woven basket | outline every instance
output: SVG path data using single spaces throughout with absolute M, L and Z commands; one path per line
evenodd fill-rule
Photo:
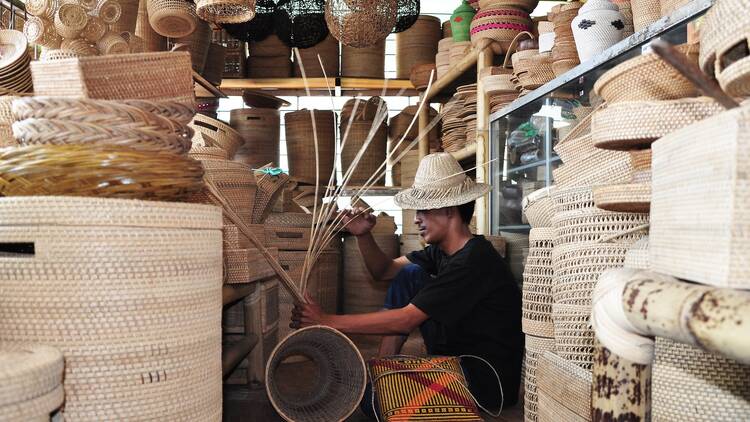
M 385 166 L 381 167 L 386 158 L 388 126 L 383 122 L 375 129 L 370 142 L 350 176 L 349 183 L 353 185 L 363 185 L 369 181 L 371 176 L 378 172 L 382 174 L 374 179 L 376 185 L 385 185 Z M 350 124 L 342 121 L 342 126 L 349 126 L 341 128 L 340 137 L 343 140 L 347 132 L 346 142 L 341 151 L 342 173 L 346 175 L 352 163 L 364 146 L 370 135 L 374 122 L 368 121 L 357 121 Z
M 249 109 L 235 109 L 230 112 L 230 124 L 242 137 L 244 142 L 234 159 L 243 162 L 253 168 L 260 168 L 269 163 L 279 165 L 279 152 L 280 122 L 279 111 L 275 109 L 259 108 L 251 108 Z
M 228 158 L 226 151 L 220 148 L 216 147 L 206 147 L 197 145 L 193 145 L 189 152 L 189 156 L 197 160 L 227 160 Z
M 335 138 L 335 115 L 332 111 L 303 109 L 299 111 L 285 114 L 285 127 L 290 176 L 300 181 L 311 184 L 316 184 L 316 152 L 313 134 L 317 132 L 318 181 L 322 184 L 327 183 L 334 168 Z M 313 118 L 314 114 L 315 124 L 315 130 L 313 130 Z
M 349 47 L 362 48 L 382 43 L 391 31 L 396 22 L 397 0 L 326 0 L 325 17 L 329 32 L 344 45 Z
M 586 210 L 562 212 L 556 213 L 553 222 L 556 232 L 555 245 L 560 247 L 568 243 L 595 242 L 638 228 L 648 223 L 648 215 L 640 213 L 618 213 L 595 208 Z M 640 235 L 636 232 L 619 238 L 617 243 L 633 243 Z
M 206 64 L 209 46 L 211 42 L 212 30 L 209 24 L 203 20 L 199 20 L 194 31 L 189 36 L 178 38 L 175 43 L 188 45 L 191 58 L 192 67 L 195 72 L 202 73 Z
M 227 156 L 232 159 L 236 153 L 243 144 L 243 139 L 241 135 L 230 126 L 219 120 L 211 118 L 201 114 L 196 114 L 190 125 L 195 131 L 196 135 L 193 139 L 193 143 L 208 147 L 218 147 L 223 149 L 227 152 Z
M 217 43 L 211 43 L 209 46 L 206 64 L 202 75 L 210 82 L 215 85 L 220 85 L 223 78 L 223 74 L 226 66 L 226 54 L 227 50 L 225 46 Z
M 340 129 L 349 124 L 350 120 L 355 121 L 374 121 L 380 110 L 387 109 L 387 105 L 383 99 L 377 96 L 374 96 L 366 100 L 359 98 L 353 98 L 345 102 L 340 111 Z M 352 112 L 355 115 L 352 117 Z
M 146 52 L 156 52 L 165 51 L 167 48 L 167 39 L 163 36 L 155 31 L 151 26 L 148 17 L 147 7 L 146 6 L 147 0 L 142 0 L 139 4 L 137 22 L 136 20 L 135 34 L 144 40 L 144 48 Z
M 624 267 L 628 268 L 650 270 L 649 255 L 649 239 L 648 235 L 646 235 L 632 245 L 626 254 L 624 263 Z
M 220 421 L 221 417 L 221 361 L 220 357 L 221 281 L 221 214 L 218 208 L 200 205 L 93 198 L 38 197 L 3 198 L 0 202 L 3 217 L 3 243 L 33 243 L 35 254 L 29 255 L 29 249 L 3 255 L 0 277 L 8 290 L 0 298 L 0 342 L 7 344 L 34 343 L 50 345 L 62 351 L 65 359 L 65 405 L 63 416 L 68 420 L 95 420 L 164 418 Z
M 634 31 L 638 32 L 644 29 L 661 18 L 661 6 L 659 0 L 631 0 L 630 4 L 633 18 Z
M 569 362 L 587 370 L 591 370 L 593 363 L 594 337 L 594 332 L 590 322 L 591 306 L 555 304 L 553 306 L 552 315 L 554 326 L 555 350 L 557 355 Z
M 551 195 L 554 188 L 550 187 L 536 190 L 524 197 L 522 204 L 523 212 L 530 225 L 534 228 L 552 227 L 552 219 L 554 215 L 554 204 Z
M 569 411 L 585 420 L 590 420 L 591 405 L 592 373 L 567 361 L 556 353 L 546 350 L 539 359 L 537 365 L 537 390 Z M 555 409 L 551 408 L 549 412 L 554 414 Z
M 553 298 L 552 294 L 553 278 L 553 271 L 551 254 L 553 246 L 554 230 L 547 228 L 534 228 L 529 235 L 529 253 L 524 266 L 523 281 L 522 326 L 523 332 L 529 335 L 544 337 L 552 337 L 554 332 L 551 313 Z
M 79 36 L 87 24 L 88 16 L 85 9 L 80 5 L 72 3 L 65 3 L 58 8 L 54 16 L 54 25 L 59 35 L 65 38 L 73 39 Z
M 537 388 L 538 361 L 546 351 L 553 351 L 554 347 L 554 339 L 550 338 L 538 337 L 531 335 L 526 335 L 525 340 L 524 375 L 524 421 L 536 421 L 538 411 Z
M 110 100 L 137 99 L 181 102 L 194 108 L 194 90 L 189 53 L 168 52 L 161 53 L 126 54 L 96 57 L 82 57 L 75 59 L 59 60 L 52 62 L 32 62 L 31 67 L 35 94 L 42 96 L 68 96 Z
M 27 13 L 36 17 L 44 18 L 50 20 L 54 19 L 54 15 L 58 5 L 55 0 L 28 0 L 24 3 L 25 5 L 25 9 Z M 29 19 L 33 16 L 28 16 Z
M 249 45 L 250 57 L 277 57 L 279 56 L 290 57 L 291 53 L 291 48 L 284 43 L 277 35 L 273 34 L 262 40 L 252 40 Z
M 3 391 L 0 395 L 0 410 L 4 420 L 44 420 L 63 403 L 62 381 L 63 369 L 63 357 L 61 352 L 54 348 L 46 346 L 16 345 L 5 344 L 0 349 L 0 382 L 3 386 Z
M 41 18 L 36 16 L 29 16 L 24 24 L 23 31 L 29 43 L 42 46 L 48 48 L 59 48 L 62 41 L 54 26 L 53 22 L 45 18 Z M 90 21 L 94 19 L 90 17 Z M 89 23 L 86 28 L 91 24 Z
M 294 60 L 294 75 L 300 77 L 302 74 L 300 67 L 300 62 L 304 66 L 306 77 L 334 77 L 339 75 L 339 64 L 340 46 L 338 40 L 329 34 L 322 42 L 310 48 L 303 49 L 299 49 L 299 58 L 295 55 Z M 318 54 L 320 57 L 320 62 L 318 59 Z
M 407 30 L 396 35 L 396 77 L 404 79 L 409 78 L 413 68 L 418 65 L 423 64 L 435 64 L 435 56 L 438 52 L 438 44 L 441 40 L 442 33 L 441 32 L 440 19 L 432 16 L 424 15 L 420 15 L 414 24 Z
M 592 135 L 595 141 L 594 145 L 598 148 L 621 150 L 628 150 L 646 148 L 650 146 L 652 142 L 674 131 L 707 118 L 724 110 L 722 106 L 709 97 L 700 97 L 676 100 L 660 101 L 637 101 L 612 104 L 595 112 L 591 123 Z
M 148 17 L 150 24 L 154 31 L 165 37 L 176 38 L 184 37 L 190 35 L 195 29 L 197 22 L 196 8 L 195 4 L 186 0 L 141 0 L 146 1 Z
M 629 101 L 666 100 L 697 96 L 697 90 L 688 80 L 654 53 L 648 53 L 626 61 L 609 70 L 598 79 L 594 86 L 595 93 L 600 96 L 610 105 L 617 102 Z M 686 44 L 676 47 L 690 62 L 697 62 L 698 56 L 698 46 Z
M 196 0 L 196 12 L 199 17 L 205 21 L 218 24 L 240 23 L 250 21 L 255 15 L 255 0 Z
M 112 25 L 112 31 L 117 33 L 128 32 L 134 33 L 138 16 L 139 4 L 139 0 L 117 0 L 121 8 L 121 14 L 119 20 Z
M 710 9 L 701 28 L 700 64 L 705 73 L 715 75 L 723 90 L 730 96 L 741 97 L 750 96 L 750 58 L 748 58 L 748 38 L 750 34 L 744 14 L 735 13 L 746 5 L 735 0 L 725 2 Z
M 354 344 L 345 336 L 334 329 L 323 326 L 314 326 L 301 329 L 284 338 L 272 352 L 266 367 L 266 390 L 272 405 L 286 421 L 312 420 L 343 421 L 353 413 L 363 396 L 367 379 L 367 372 L 361 355 Z M 299 391 L 291 391 L 281 386 L 281 364 L 287 357 L 300 355 L 309 359 L 320 375 L 317 383 Z
M 632 169 L 630 158 L 627 152 L 593 149 L 593 152 L 585 156 L 557 167 L 553 172 L 553 176 L 555 181 L 558 186 L 587 186 L 603 184 L 625 183 L 629 181 Z
M 561 246 L 556 246 L 552 253 L 551 260 L 554 270 L 554 280 L 552 288 L 552 295 L 555 304 L 583 306 L 591 307 L 592 293 L 600 275 L 608 269 L 621 267 L 624 263 L 625 255 L 630 247 L 630 242 L 621 244 L 605 243 L 585 243 L 581 242 L 568 244 Z
M 97 5 L 97 14 L 100 19 L 108 25 L 112 25 L 119 21 L 122 13 L 122 9 L 118 0 L 101 0 Z
M 231 161 L 219 160 L 206 160 L 201 162 L 206 172 L 206 179 L 212 180 L 227 201 L 229 205 L 236 214 L 241 217 L 246 224 L 252 223 L 252 212 L 257 189 L 256 179 L 254 174 L 249 167 L 241 163 Z M 195 197 L 195 202 L 202 202 L 209 203 L 209 200 L 203 198 L 204 192 Z
M 264 57 L 256 57 L 252 56 L 247 58 L 246 64 L 247 72 L 247 76 L 251 78 L 270 78 L 287 77 L 291 75 L 292 63 L 288 56 Z
M 470 32 L 472 45 L 478 47 L 484 39 L 498 46 L 492 48 L 498 51 L 507 51 L 510 44 L 517 34 L 526 31 L 530 32 L 533 30 L 532 23 L 528 13 L 523 10 L 504 6 L 497 8 L 479 10 L 472 20 Z
M 350 47 L 345 45 L 342 47 L 341 62 L 341 75 L 345 77 L 356 77 L 383 78 L 385 62 L 385 42 L 381 42 L 369 47 L 361 48 Z
M 656 337 L 655 356 L 652 369 L 652 409 L 654 421 L 689 420 L 698 422 L 717 421 L 732 421 L 747 420 L 750 416 L 750 385 L 747 381 L 750 377 L 750 367 L 724 357 L 706 352 L 690 345 L 680 343 L 664 338 Z
M 597 207 L 604 210 L 620 212 L 649 213 L 650 209 L 651 187 L 649 183 L 628 183 L 630 184 L 607 185 L 594 187 L 594 200 Z
M 96 43 L 97 49 L 103 54 L 109 55 L 110 54 L 125 54 L 130 53 L 130 48 L 126 40 L 118 34 L 111 32 L 106 32 Z
M 344 264 L 343 297 L 342 304 L 344 313 L 359 313 L 374 312 L 382 309 L 389 283 L 374 280 L 367 269 L 365 265 L 358 246 L 356 238 L 352 236 L 344 238 L 343 258 Z M 396 259 L 399 255 L 399 241 L 397 235 L 377 235 L 374 240 L 389 259 Z

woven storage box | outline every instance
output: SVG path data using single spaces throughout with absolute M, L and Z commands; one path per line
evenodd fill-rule
M 2 238 L 5 245 L 26 245 L 23 249 L 6 253 L 0 259 L 0 278 L 6 290 L 0 297 L 0 343 L 41 343 L 61 349 L 65 358 L 65 418 L 71 420 L 99 420 L 164 418 L 220 421 L 221 417 L 221 378 L 220 339 L 222 258 L 221 253 L 221 212 L 217 207 L 189 204 L 92 198 L 29 197 L 0 199 L 0 212 L 3 216 Z
M 251 223 L 253 206 L 257 188 L 255 176 L 249 167 L 241 163 L 223 160 L 204 160 L 202 163 L 206 173 L 206 177 L 213 181 L 232 209 L 247 224 Z M 194 197 L 194 202 L 201 202 L 208 203 L 210 202 L 205 192 L 202 192 Z
M 375 122 L 370 121 L 357 121 L 349 123 L 349 121 L 342 121 L 340 132 L 340 139 L 344 139 L 346 134 L 346 142 L 341 151 L 342 173 L 346 175 L 352 163 L 369 138 L 370 142 L 351 174 L 348 184 L 353 185 L 363 185 L 370 181 L 370 177 L 378 171 L 379 177 L 372 179 L 376 185 L 385 185 L 385 166 L 381 167 L 382 163 L 386 160 L 386 156 L 388 129 L 384 122 L 379 125 L 370 139 L 370 132 Z
M 334 168 L 335 160 L 335 113 L 327 110 L 310 110 L 304 109 L 299 111 L 284 114 L 285 128 L 290 176 L 304 183 L 316 184 L 316 151 L 313 133 L 317 133 L 318 180 L 321 185 L 327 183 Z M 315 130 L 313 130 L 313 118 L 315 122 Z
M 236 153 L 243 144 L 243 139 L 241 135 L 229 125 L 219 120 L 197 113 L 189 126 L 194 129 L 195 135 L 193 138 L 193 144 L 208 147 L 217 147 L 225 150 L 229 159 L 232 159 Z
M 266 246 L 279 248 L 279 250 L 286 251 L 296 250 L 301 251 L 307 250 L 310 243 L 310 227 L 294 227 L 284 224 L 276 219 L 275 214 L 271 214 L 263 225 L 253 225 L 253 230 L 262 233 Z
M 250 108 L 248 109 L 235 109 L 230 112 L 230 125 L 241 135 L 244 142 L 235 156 L 235 160 L 247 164 L 252 168 L 259 168 L 269 163 L 278 166 L 279 161 L 280 118 L 278 109 L 266 108 Z
M 62 387 L 63 367 L 63 356 L 61 352 L 53 347 L 34 345 L 15 345 L 5 344 L 0 347 L 0 384 L 4 386 L 0 396 L 0 414 L 4 421 L 40 421 L 49 420 L 49 415 L 62 405 L 64 392 Z
M 189 53 L 170 52 L 168 53 L 149 53 L 83 57 L 59 60 L 52 62 L 35 61 L 31 63 L 34 89 L 36 95 L 45 96 L 81 97 L 95 99 L 119 100 L 124 99 L 135 99 L 175 101 L 194 107 L 194 90 Z
M 699 422 L 718 421 L 737 421 L 750 419 L 750 367 L 724 357 L 707 352 L 693 346 L 680 343 L 664 338 L 656 337 L 655 356 L 652 368 L 652 421 L 661 422 L 680 420 L 687 420 Z
M 529 422 L 537 420 L 538 410 L 537 384 L 538 368 L 538 363 L 543 354 L 548 351 L 553 351 L 554 347 L 554 339 L 550 338 L 538 337 L 530 335 L 525 335 L 524 378 L 524 420 Z
M 312 267 L 308 280 L 307 289 L 317 304 L 321 306 L 324 312 L 332 314 L 337 314 L 341 276 L 341 247 L 324 251 Z M 279 263 L 289 274 L 293 281 L 299 285 L 302 275 L 302 268 L 306 255 L 306 251 L 280 251 L 279 256 Z M 291 319 L 291 313 L 294 306 L 295 299 L 286 289 L 281 288 L 279 292 L 279 312 L 281 321 L 279 331 L 282 338 L 294 331 L 288 326 Z
M 750 289 L 750 273 L 746 264 L 746 252 L 750 246 L 747 208 L 744 204 L 747 196 L 747 182 L 744 171 L 750 160 L 750 108 L 744 107 L 722 113 L 669 134 L 653 144 L 650 249 L 650 259 L 653 270 L 680 278 L 721 287 Z
M 551 351 L 545 351 L 539 359 L 537 366 L 537 390 L 539 394 L 539 421 L 557 422 L 564 421 L 591 421 L 591 406 L 592 372 L 583 369 L 567 361 Z
M 402 79 L 409 78 L 413 68 L 418 65 L 435 63 L 435 56 L 438 51 L 438 43 L 441 39 L 442 33 L 440 19 L 434 16 L 420 15 L 414 24 L 408 29 L 396 35 L 396 77 Z
M 324 40 L 311 48 L 299 49 L 299 57 L 294 56 L 294 76 L 301 77 L 302 73 L 300 67 L 300 58 L 305 70 L 306 77 L 324 77 L 324 75 L 329 78 L 334 77 L 339 75 L 339 64 L 340 46 L 338 40 L 329 34 Z M 320 61 L 317 59 L 320 54 Z M 321 61 L 323 66 L 321 69 Z
M 553 271 L 551 254 L 553 249 L 554 230 L 550 228 L 533 228 L 529 235 L 529 253 L 524 266 L 523 280 L 522 325 L 523 332 L 527 334 L 542 337 L 552 337 L 554 333 L 552 318 L 552 303 Z
M 343 312 L 347 313 L 359 313 L 374 312 L 382 309 L 389 283 L 374 280 L 365 266 L 356 238 L 353 236 L 349 236 L 344 239 L 343 258 Z M 399 255 L 399 240 L 397 235 L 376 235 L 374 240 L 389 259 L 396 259 Z
M 363 48 L 355 48 L 344 45 L 342 48 L 341 59 L 341 77 L 350 77 L 383 78 L 385 65 L 385 42 L 383 41 L 372 46 Z
M 623 150 L 639 149 L 647 147 L 655 140 L 676 130 L 704 119 L 725 110 L 719 103 L 707 97 L 698 97 L 675 100 L 619 102 L 598 110 L 594 112 L 591 122 L 591 130 L 595 147 L 608 149 Z

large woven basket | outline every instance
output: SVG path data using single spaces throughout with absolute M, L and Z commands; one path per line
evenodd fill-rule
M 369 181 L 371 176 L 377 172 L 380 174 L 372 180 L 377 185 L 385 185 L 385 166 L 380 167 L 386 158 L 388 128 L 384 122 L 374 128 L 374 122 L 368 121 L 348 122 L 342 122 L 340 134 L 342 142 L 347 131 L 346 142 L 341 151 L 342 170 L 345 175 L 369 138 L 370 142 L 362 154 L 349 180 L 350 185 L 363 185 Z M 369 136 L 372 129 L 375 129 L 372 137 Z
M 317 133 L 318 182 L 322 185 L 327 183 L 334 168 L 335 160 L 335 112 L 324 110 L 310 110 L 304 109 L 299 111 L 286 113 L 284 117 L 290 176 L 302 182 L 312 184 L 316 184 L 316 148 L 313 136 Z
M 68 420 L 138 420 L 158 418 L 216 421 L 221 420 L 221 283 L 222 269 L 221 246 L 221 212 L 215 207 L 187 204 L 92 198 L 31 197 L 0 199 L 4 248 L 0 278 L 7 291 L 0 295 L 0 343 L 30 343 L 45 344 L 61 349 L 65 359 L 64 387 L 66 391 L 64 417 Z
M 341 55 L 341 75 L 345 77 L 356 77 L 383 78 L 385 66 L 385 42 L 381 42 L 368 47 L 360 48 L 351 47 L 343 45 Z
M 151 26 L 148 17 L 147 4 L 146 6 L 147 0 L 142 0 L 139 2 L 138 13 L 134 33 L 144 40 L 144 48 L 146 52 L 156 52 L 165 51 L 167 48 L 167 38 L 155 31 Z
M 209 46 L 211 42 L 212 30 L 209 24 L 203 20 L 198 20 L 195 30 L 190 35 L 176 39 L 174 43 L 184 44 L 188 45 L 192 64 L 193 70 L 199 73 L 203 73 L 207 61 Z
M 704 351 L 691 345 L 679 343 L 665 338 L 656 337 L 655 356 L 652 369 L 652 409 L 654 421 L 689 420 L 699 422 L 748 420 L 750 416 L 750 367 L 724 357 Z
M 537 365 L 538 421 L 543 422 L 585 422 L 591 420 L 591 402 L 592 376 L 591 372 L 583 369 L 564 359 L 558 354 L 546 350 L 539 359 Z
M 165 37 L 176 38 L 183 37 L 191 34 L 195 29 L 198 20 L 195 3 L 185 0 L 141 0 L 146 2 L 149 22 L 154 31 Z
M 198 113 L 194 118 L 190 125 L 195 131 L 195 135 L 193 139 L 193 143 L 207 147 L 216 147 L 221 148 L 226 151 L 228 157 L 232 159 L 236 153 L 243 144 L 243 139 L 241 135 L 230 126 L 223 122 Z
M 524 266 L 523 279 L 522 326 L 523 332 L 529 335 L 544 337 L 552 337 L 554 333 L 552 318 L 553 288 L 553 273 L 552 258 L 554 230 L 550 228 L 535 228 L 530 231 L 529 238 L 529 252 Z
M 342 306 L 345 313 L 359 313 L 374 312 L 382 309 L 389 283 L 374 280 L 366 267 L 355 237 L 349 236 L 344 239 L 343 260 L 345 269 L 342 288 L 343 292 Z M 397 235 L 376 235 L 375 241 L 388 258 L 394 259 L 399 256 L 399 240 Z
M 662 15 L 660 1 L 658 0 L 631 0 L 630 3 L 633 19 L 634 32 L 641 31 L 654 22 L 660 19 Z
M 234 212 L 243 219 L 246 225 L 252 223 L 252 212 L 257 189 L 256 179 L 254 173 L 247 165 L 231 161 L 221 160 L 204 160 L 202 163 L 206 173 L 205 178 L 214 182 L 217 187 L 227 201 Z M 196 196 L 195 201 L 210 203 L 204 192 Z
M 61 352 L 53 347 L 43 346 L 3 344 L 0 348 L 0 383 L 4 386 L 0 396 L 0 414 L 5 421 L 49 420 L 49 416 L 63 403 L 63 390 L 62 386 L 63 366 L 63 357 Z
M 550 352 L 554 350 L 554 339 L 550 338 L 538 337 L 531 335 L 525 335 L 524 377 L 524 420 L 531 422 L 537 420 L 538 408 L 537 380 L 539 364 L 538 363 L 544 353 L 549 351 Z
M 345 336 L 334 329 L 323 326 L 314 326 L 301 329 L 289 335 L 281 341 L 271 354 L 266 367 L 266 390 L 272 405 L 284 419 L 291 422 L 295 421 L 310 420 L 343 421 L 354 412 L 363 396 L 367 379 L 367 371 L 361 355 L 354 344 Z M 283 377 L 285 365 L 281 365 L 284 360 L 296 356 L 301 356 L 307 359 L 318 375 L 317 380 L 310 379 L 301 383 L 297 372 L 287 370 L 287 377 Z M 289 388 L 291 383 L 299 388 Z
M 396 34 L 396 77 L 404 79 L 409 78 L 412 70 L 416 66 L 422 64 L 430 64 L 435 63 L 435 56 L 438 52 L 438 42 L 440 41 L 442 34 L 440 23 L 440 19 L 433 16 L 424 15 L 420 15 L 414 24 L 408 30 Z
M 278 110 L 269 108 L 251 108 L 247 109 L 235 109 L 230 112 L 230 125 L 243 137 L 243 144 L 235 156 L 235 160 L 243 162 L 254 168 L 259 168 L 269 163 L 275 166 L 279 166 L 279 155 L 280 119 Z
M 58 60 L 51 62 L 35 61 L 31 63 L 35 95 L 46 96 L 68 96 L 110 100 L 137 99 L 176 101 L 194 108 L 194 87 L 189 53 L 169 52 L 167 53 L 149 53 L 100 56 Z
M 299 49 L 299 57 L 294 56 L 294 76 L 302 76 L 300 64 L 304 66 L 306 77 L 335 77 L 339 75 L 339 62 L 340 48 L 339 41 L 329 34 L 322 42 L 310 48 L 303 49 Z M 319 54 L 320 60 L 318 58 Z

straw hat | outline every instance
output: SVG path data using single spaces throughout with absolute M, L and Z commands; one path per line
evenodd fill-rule
M 466 175 L 456 159 L 450 153 L 437 153 L 428 155 L 421 160 L 412 187 L 397 194 L 394 198 L 396 205 L 404 209 L 422 210 L 443 208 L 462 205 L 482 197 L 492 189 L 489 185 L 482 183 L 477 183 Z

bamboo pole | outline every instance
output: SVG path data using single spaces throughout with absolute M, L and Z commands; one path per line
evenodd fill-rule
M 490 112 L 489 97 L 486 95 L 482 80 L 479 77 L 477 81 L 476 146 L 476 150 L 475 163 L 483 163 L 487 161 L 489 140 L 489 116 Z M 489 229 L 488 219 L 489 211 L 487 197 L 486 195 L 476 200 L 476 220 L 477 234 L 489 234 Z M 479 55 L 477 61 L 477 74 L 484 69 L 492 66 L 493 56 L 493 51 L 489 48 L 485 48 L 479 51 Z M 486 166 L 478 166 L 476 170 L 476 182 L 485 183 L 488 179 L 488 172 Z
M 635 363 L 615 354 L 603 345 L 597 339 L 594 350 L 593 382 L 592 391 L 592 422 L 628 421 L 633 422 L 649 421 L 651 404 L 651 365 L 647 365 Z

